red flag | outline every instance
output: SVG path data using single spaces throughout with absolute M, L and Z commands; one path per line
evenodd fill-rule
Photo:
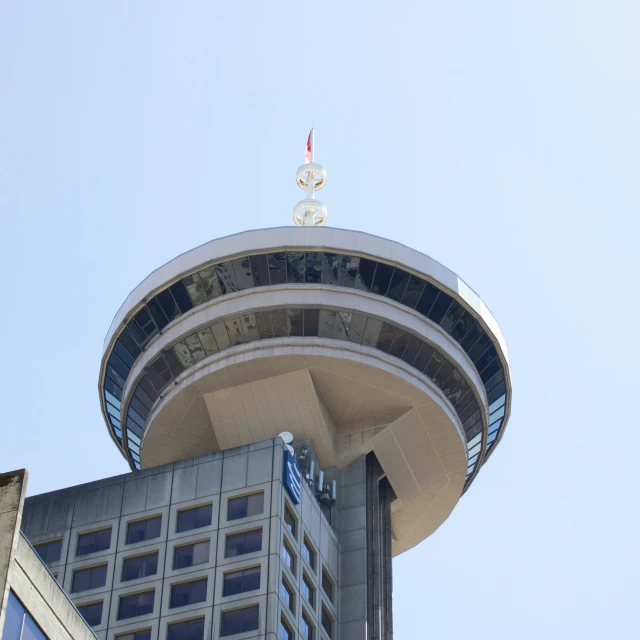
M 305 162 L 309 163 L 312 162 L 313 150 L 312 151 L 313 139 L 313 129 L 311 129 L 308 138 L 306 145 Z

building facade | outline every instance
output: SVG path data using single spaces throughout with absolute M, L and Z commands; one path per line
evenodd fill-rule
M 101 640 L 249 640 L 392 640 L 392 558 L 423 541 L 444 522 L 501 440 L 510 412 L 511 386 L 505 341 L 495 320 L 477 294 L 453 273 L 429 257 L 400 244 L 363 233 L 320 227 L 290 227 L 247 232 L 207 243 L 160 267 L 132 291 L 115 317 L 105 341 L 98 385 L 102 410 L 111 439 L 130 465 L 132 473 L 27 499 L 21 529 Z

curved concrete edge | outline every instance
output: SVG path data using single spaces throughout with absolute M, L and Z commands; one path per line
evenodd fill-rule
M 336 427 L 329 416 L 325 417 L 327 431 L 334 431 L 334 437 L 329 439 L 339 455 L 327 463 L 343 468 L 362 455 L 374 450 L 397 496 L 393 506 L 394 556 L 413 547 L 437 529 L 446 519 L 461 496 L 464 486 L 466 463 L 466 441 L 459 421 L 442 392 L 419 374 L 411 374 L 407 365 L 368 347 L 334 341 L 332 347 L 325 344 L 304 344 L 294 338 L 275 339 L 279 344 L 262 343 L 261 349 L 249 349 L 255 342 L 219 354 L 177 384 L 154 408 L 148 419 L 141 449 L 141 460 L 148 462 L 145 447 L 150 437 L 159 435 L 149 427 L 164 412 L 163 422 L 169 425 L 179 425 L 198 395 L 203 396 L 207 407 L 212 393 L 261 379 L 266 366 L 271 366 L 277 374 L 292 373 L 299 377 L 302 367 L 352 374 L 356 380 L 358 368 L 371 368 L 379 377 L 388 376 L 398 380 L 396 388 L 398 393 L 410 386 L 413 407 L 385 426 L 358 433 L 356 438 Z M 253 436 L 247 424 L 246 440 L 234 444 L 249 444 Z M 178 459 L 182 452 L 174 451 Z M 157 466 L 155 460 L 148 466 Z M 179 397 L 177 405 L 171 403 Z M 160 437 L 167 440 L 164 432 Z
M 279 227 L 244 232 L 211 241 L 184 253 L 155 270 L 130 293 L 114 317 L 104 342 L 103 353 L 107 351 L 116 331 L 129 315 L 146 299 L 159 290 L 207 263 L 253 253 L 262 253 L 284 249 L 325 250 L 358 255 L 397 265 L 433 280 L 451 292 L 475 312 L 495 336 L 507 364 L 508 360 L 507 346 L 496 320 L 478 294 L 453 272 L 432 258 L 397 242 L 361 232 L 327 227 Z
M 220 298 L 197 308 L 193 313 L 181 317 L 166 329 L 148 348 L 136 362 L 127 380 L 123 394 L 121 418 L 128 405 L 130 397 L 146 367 L 164 349 L 200 327 L 237 314 L 284 306 L 300 308 L 317 306 L 358 312 L 392 322 L 419 335 L 445 353 L 460 369 L 473 386 L 477 396 L 483 402 L 486 423 L 488 404 L 485 390 L 479 375 L 464 350 L 448 334 L 416 312 L 393 301 L 355 290 L 341 290 L 329 287 L 311 287 L 282 285 L 277 287 L 263 287 L 249 295 L 242 292 Z M 256 349 L 262 341 L 256 341 L 244 346 Z M 336 341 L 342 347 L 355 343 Z M 181 375 L 189 376 L 192 368 Z

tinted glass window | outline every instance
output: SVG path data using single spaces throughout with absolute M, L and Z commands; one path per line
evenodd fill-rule
M 375 274 L 371 290 L 372 293 L 376 293 L 385 296 L 388 290 L 394 270 L 394 267 L 383 263 L 378 263 Z
M 253 274 L 254 285 L 257 287 L 263 286 L 267 286 L 270 284 L 268 263 L 267 260 L 267 256 L 263 254 L 264 255 L 255 255 L 250 257 L 251 266 Z
M 297 520 L 287 505 L 285 505 L 284 512 L 284 521 L 285 525 L 291 534 L 294 538 L 296 535 Z
M 98 566 L 84 569 L 75 570 L 73 574 L 72 587 L 71 591 L 75 593 L 87 590 L 99 588 L 105 586 L 106 582 L 106 578 L 107 564 L 103 564 Z
M 279 640 L 293 640 L 293 633 L 284 618 L 282 618 L 280 623 L 279 634 Z
M 122 580 L 125 581 L 137 579 L 157 574 L 158 552 L 149 554 L 125 559 L 123 563 Z
M 207 584 L 207 578 L 176 585 L 172 585 L 171 589 L 170 604 L 170 608 L 180 607 L 204 601 L 206 600 Z
M 160 536 L 161 524 L 162 517 L 160 516 L 155 517 L 135 522 L 128 523 L 126 544 L 130 544 L 156 538 Z
M 215 270 L 217 274 L 223 294 L 228 293 L 232 293 L 238 290 L 238 287 L 232 263 L 230 261 L 215 265 Z
M 305 258 L 305 282 L 310 283 L 321 283 L 321 278 L 323 262 L 323 254 L 320 252 L 307 252 Z
M 358 267 L 360 260 L 360 258 L 352 256 L 342 256 L 338 285 L 344 287 L 348 287 L 353 288 L 355 285 L 356 278 L 358 274 Z
M 168 625 L 167 634 L 167 640 L 203 640 L 204 636 L 204 618 L 197 619 Z
M 305 537 L 303 544 L 303 555 L 308 564 L 315 570 L 315 562 L 316 556 L 315 552 L 313 548 L 309 542 Z
M 2 636 L 3 640 L 42 640 L 47 640 L 47 638 L 34 620 L 12 591 L 10 591 L 8 597 L 4 627 L 2 631 Z
M 284 564 L 288 567 L 291 572 L 295 575 L 295 557 L 293 553 L 286 542 L 283 541 L 282 548 L 282 555 Z
M 61 556 L 62 539 L 55 540 L 38 544 L 34 546 L 35 549 L 38 554 L 45 563 L 50 563 L 59 561 Z
M 132 595 L 121 596 L 119 601 L 118 616 L 118 620 L 126 619 L 137 616 L 149 614 L 153 612 L 153 605 L 155 590 L 152 590 L 141 593 Z
M 294 610 L 294 596 L 293 591 L 287 583 L 283 578 L 281 582 L 280 594 L 282 599 L 287 607 L 293 612 Z
M 301 629 L 303 640 L 314 640 L 313 631 L 314 630 L 313 626 L 305 614 L 303 614 L 301 621 Z
M 271 285 L 286 284 L 287 282 L 287 278 L 286 253 L 275 253 L 273 254 L 268 254 L 267 257 L 269 268 L 270 279 Z
M 260 585 L 260 567 L 252 567 L 254 568 L 245 569 L 228 573 L 224 575 L 223 596 L 228 596 L 259 589 Z
M 199 272 L 199 276 L 208 299 L 212 300 L 222 295 L 222 291 L 215 268 L 211 266 Z
M 287 277 L 289 283 L 304 283 L 305 279 L 305 252 L 286 252 L 287 260 Z
M 329 600 L 333 602 L 333 582 L 323 567 L 322 576 L 322 588 L 325 593 L 329 599 Z
M 226 546 L 225 557 L 229 558 L 254 552 L 261 550 L 262 546 L 262 529 L 258 529 L 247 532 L 236 534 L 227 535 L 226 540 Z
M 230 498 L 228 502 L 228 520 L 234 520 L 260 514 L 263 512 L 264 492 L 260 492 L 251 495 L 234 498 Z
M 359 258 L 358 273 L 356 280 L 355 288 L 360 290 L 369 291 L 371 290 L 376 272 L 378 263 L 372 260 L 364 258 Z
M 175 547 L 173 569 L 175 570 L 206 563 L 209 561 L 209 541 L 205 541 L 177 547 Z
M 177 523 L 177 532 L 181 532 L 211 525 L 212 519 L 212 505 L 208 504 L 185 510 L 178 512 Z
M 386 353 L 388 353 L 394 338 L 396 330 L 396 327 L 383 321 L 378 338 L 378 342 L 376 348 Z
M 186 288 L 190 298 L 194 306 L 199 305 L 207 301 L 207 294 L 206 296 L 204 285 L 198 273 L 196 273 L 183 278 L 183 282 Z
M 341 260 L 342 256 L 338 254 L 330 253 L 324 253 L 322 260 L 322 267 L 321 280 L 322 284 L 327 284 L 338 285 L 338 280 Z
M 90 626 L 97 626 L 101 624 L 103 605 L 103 601 L 99 602 L 81 605 L 76 605 L 79 612 Z
M 243 258 L 239 258 L 232 261 L 238 287 L 238 290 L 244 290 L 249 288 L 253 288 L 254 284 L 250 258 L 248 256 Z
M 396 268 L 393 273 L 389 286 L 387 294 L 389 298 L 393 299 L 395 301 L 400 302 L 402 299 L 410 277 L 409 273 L 399 268 Z
M 233 611 L 224 611 L 221 615 L 221 626 L 220 635 L 224 636 L 251 631 L 257 630 L 259 626 L 259 605 Z
M 302 592 L 305 599 L 310 603 L 312 607 L 314 606 L 315 596 L 315 590 L 311 582 L 307 577 L 308 576 L 303 576 Z
M 319 309 L 304 309 L 304 336 L 314 337 L 318 335 L 319 317 Z
M 77 554 L 78 556 L 93 553 L 100 551 L 109 549 L 111 541 L 111 527 L 102 530 L 78 535 Z
M 333 626 L 333 622 L 331 617 L 327 611 L 324 606 L 322 608 L 321 621 L 323 628 L 327 634 L 329 638 L 332 638 Z
M 292 337 L 299 336 L 303 336 L 303 309 L 288 308 L 287 311 L 289 323 L 289 335 Z

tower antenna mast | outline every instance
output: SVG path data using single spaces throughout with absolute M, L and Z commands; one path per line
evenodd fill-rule
M 326 185 L 327 174 L 325 168 L 314 161 L 314 155 L 315 135 L 312 127 L 307 140 L 305 155 L 305 162 L 297 169 L 296 180 L 299 187 L 307 192 L 307 197 L 295 206 L 293 216 L 295 224 L 301 226 L 320 226 L 326 224 L 327 214 L 327 207 L 315 198 L 315 193 Z

